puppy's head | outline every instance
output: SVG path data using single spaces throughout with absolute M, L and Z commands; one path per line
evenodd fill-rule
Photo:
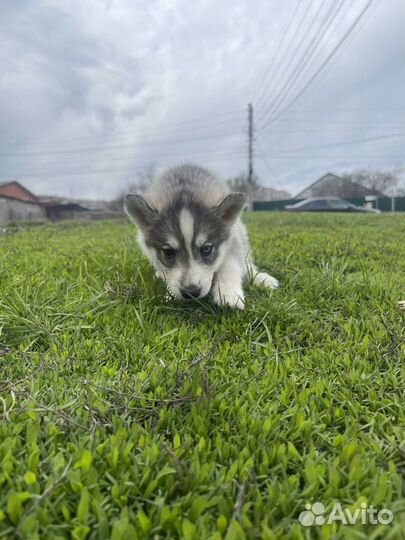
M 210 292 L 215 273 L 223 262 L 229 247 L 231 229 L 244 207 L 246 200 L 246 195 L 242 193 L 232 193 L 224 198 L 218 205 L 210 208 L 192 200 L 184 202 L 181 198 L 173 201 L 159 212 L 150 206 L 140 194 L 128 194 L 125 198 L 124 207 L 127 214 L 138 227 L 140 245 L 152 263 L 158 275 L 164 279 L 171 293 L 178 298 L 202 298 Z

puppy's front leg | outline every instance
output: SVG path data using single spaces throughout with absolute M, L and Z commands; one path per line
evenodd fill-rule
M 241 263 L 232 258 L 228 258 L 222 265 L 217 272 L 215 281 L 212 292 L 214 302 L 219 305 L 226 305 L 233 308 L 244 309 L 244 294 L 242 286 L 243 274 L 242 275 L 243 269 Z

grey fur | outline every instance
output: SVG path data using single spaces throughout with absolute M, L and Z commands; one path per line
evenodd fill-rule
M 249 244 L 246 228 L 239 219 L 246 202 L 246 195 L 241 193 L 230 193 L 228 186 L 204 168 L 193 165 L 182 165 L 170 169 L 155 180 L 142 196 L 138 194 L 129 194 L 125 197 L 124 208 L 131 219 L 138 227 L 138 239 L 140 246 L 153 265 L 158 276 L 166 281 L 167 286 L 174 296 L 179 297 L 187 291 L 193 290 L 195 295 L 202 297 L 211 292 L 215 302 L 243 309 L 244 303 L 242 281 L 247 278 L 253 278 L 256 282 L 271 287 L 277 286 L 277 280 L 263 273 L 257 273 L 249 255 Z M 257 281 L 257 275 L 262 278 Z

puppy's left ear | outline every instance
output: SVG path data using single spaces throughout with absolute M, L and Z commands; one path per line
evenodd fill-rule
M 216 207 L 214 209 L 217 215 L 226 222 L 230 224 L 234 223 L 241 213 L 245 206 L 247 201 L 247 194 L 243 193 L 231 193 Z

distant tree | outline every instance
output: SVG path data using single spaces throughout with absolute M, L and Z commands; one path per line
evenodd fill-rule
M 387 195 L 391 195 L 395 190 L 399 182 L 400 174 L 400 169 L 372 169 L 360 168 L 345 172 L 340 176 L 368 188 L 379 191 Z
M 128 182 L 126 187 L 122 190 L 117 198 L 110 202 L 110 208 L 114 210 L 121 210 L 123 206 L 123 202 L 124 198 L 127 193 L 135 193 L 144 191 L 152 182 L 155 177 L 156 173 L 156 169 L 155 164 L 151 163 L 142 170 L 139 170 L 135 175 L 134 179 Z
M 135 176 L 134 180 L 128 184 L 125 193 L 132 192 L 136 192 L 143 191 L 151 184 L 154 179 L 156 175 L 156 167 L 154 163 L 151 163 L 143 169 L 138 171 Z
M 288 191 L 275 189 L 270 187 L 266 187 L 260 184 L 259 178 L 257 175 L 253 175 L 252 183 L 253 197 L 253 201 L 270 201 L 290 199 L 291 195 Z M 228 179 L 228 184 L 232 191 L 247 193 L 249 188 L 248 181 L 248 175 L 244 172 Z
M 247 173 L 241 171 L 238 175 L 228 178 L 227 182 L 231 189 L 236 192 L 248 192 L 249 185 Z M 257 175 L 253 175 L 252 182 L 253 192 L 260 187 L 259 179 Z

